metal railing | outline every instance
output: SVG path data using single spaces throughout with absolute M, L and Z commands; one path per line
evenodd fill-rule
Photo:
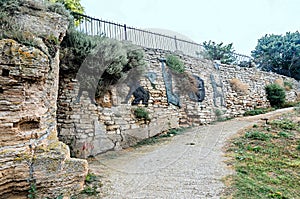
M 175 36 L 171 36 L 144 30 L 131 27 L 124 24 L 120 24 L 99 19 L 82 14 L 76 13 L 72 13 L 75 17 L 80 19 L 81 22 L 78 27 L 79 30 L 89 35 L 100 35 L 115 39 L 120 41 L 125 40 L 131 41 L 134 44 L 147 48 L 167 50 L 172 52 L 177 51 L 190 56 L 197 57 L 201 56 L 201 51 L 202 53 L 204 49 L 201 44 L 196 43 L 178 38 Z M 252 59 L 248 56 L 236 53 L 233 53 L 237 63 L 244 62 L 248 62 Z

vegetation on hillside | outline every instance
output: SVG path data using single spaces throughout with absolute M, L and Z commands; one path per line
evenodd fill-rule
M 297 120 L 299 120 L 299 113 L 292 113 L 294 114 L 285 115 L 277 119 L 271 121 L 267 124 L 256 125 L 244 132 L 238 137 L 231 140 L 227 150 L 227 153 L 230 158 L 228 163 L 231 164 L 236 172 L 236 174 L 230 176 L 225 179 L 225 183 L 229 183 L 226 193 L 224 198 L 245 198 L 249 199 L 264 198 L 276 198 L 280 199 L 289 198 L 298 198 L 300 194 L 300 126 Z

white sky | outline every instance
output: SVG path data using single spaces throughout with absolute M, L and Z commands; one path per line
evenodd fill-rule
M 300 0 L 185 0 L 181 1 L 177 0 L 81 0 L 82 5 L 85 7 L 87 15 L 143 29 L 150 28 L 156 28 L 172 30 L 185 35 L 197 43 L 201 43 L 204 41 L 212 40 L 218 43 L 222 41 L 226 44 L 233 42 L 233 46 L 237 53 L 250 55 L 257 43 L 257 40 L 266 34 L 284 34 L 289 31 L 294 32 L 300 29 Z

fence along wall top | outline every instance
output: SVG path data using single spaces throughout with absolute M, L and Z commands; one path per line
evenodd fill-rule
M 149 34 L 157 36 L 174 40 L 175 40 L 176 43 L 177 41 L 193 45 L 201 47 L 204 45 L 193 42 L 178 38 L 175 36 L 171 36 L 159 33 L 152 32 L 147 30 L 144 30 L 128 26 L 125 24 L 120 24 L 104 20 L 93 17 L 87 15 L 74 12 L 72 12 L 72 15 L 81 17 L 85 18 L 85 23 L 87 19 L 88 20 L 92 20 L 97 21 L 102 23 L 116 26 L 124 28 L 125 32 L 125 36 L 127 39 L 126 32 L 127 30 L 131 30 Z M 250 61 L 251 59 L 251 57 L 237 53 L 234 52 L 233 55 L 239 60 L 245 60 Z
M 172 39 L 176 38 L 177 41 L 179 41 L 195 45 L 202 46 L 202 45 L 197 43 L 185 40 L 178 38 L 175 35 L 174 37 L 167 35 L 159 33 L 152 32 L 147 30 L 143 30 L 141 29 L 128 26 L 125 23 L 124 25 L 108 21 L 100 19 L 83 14 L 72 12 L 73 15 L 77 15 L 81 17 L 87 18 L 93 20 L 108 24 L 118 26 L 123 27 L 127 29 L 138 31 L 150 34 L 167 38 Z

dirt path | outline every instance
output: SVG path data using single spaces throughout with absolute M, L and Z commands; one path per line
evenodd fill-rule
M 250 126 L 259 121 L 261 122 L 260 118 L 269 118 L 293 110 L 289 108 L 258 116 L 234 119 L 232 120 L 211 125 L 194 128 L 188 130 L 183 134 L 173 137 L 155 145 L 145 146 L 135 149 L 131 149 L 118 152 L 111 152 L 98 156 L 95 161 L 90 162 L 90 166 L 91 172 L 101 175 L 103 180 L 102 197 L 107 198 L 125 199 L 144 198 L 219 198 L 222 193 L 224 186 L 220 179 L 234 171 L 228 168 L 224 162 L 225 158 L 222 149 L 224 147 L 226 140 L 243 128 Z

